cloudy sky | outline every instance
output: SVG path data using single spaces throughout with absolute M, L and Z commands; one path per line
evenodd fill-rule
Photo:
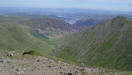
M 0 7 L 32 7 L 47 8 L 85 8 L 96 9 L 111 10 L 117 10 L 128 11 L 132 11 L 132 0 L 0 0 Z

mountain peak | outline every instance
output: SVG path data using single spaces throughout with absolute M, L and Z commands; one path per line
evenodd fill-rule
M 124 23 L 128 23 L 130 21 L 128 19 L 122 16 L 118 16 L 116 17 L 111 21 L 115 22 Z
M 130 61 L 125 61 L 127 60 L 131 60 L 132 50 L 131 51 L 132 43 L 132 29 L 132 23 L 128 19 L 121 16 L 117 16 L 117 17 L 111 20 L 109 20 L 100 24 L 96 25 L 92 27 L 89 27 L 85 29 L 83 29 L 78 32 L 73 33 L 72 35 L 66 36 L 63 39 L 59 44 L 59 50 L 61 52 L 56 52 L 57 55 L 62 58 L 73 60 L 80 62 L 82 62 L 87 65 L 92 66 L 97 66 L 107 68 L 112 68 L 122 70 L 132 70 L 132 62 Z M 118 63 L 121 62 L 123 63 Z M 128 66 L 125 65 L 127 64 Z M 70 55 L 72 56 L 69 56 Z
M 121 16 L 117 16 L 116 19 L 127 19 L 125 17 Z
M 111 24 L 109 25 L 115 26 L 113 27 L 118 26 L 122 27 L 122 26 L 131 24 L 131 22 L 126 18 L 122 16 L 118 16 L 116 17 L 110 21 Z

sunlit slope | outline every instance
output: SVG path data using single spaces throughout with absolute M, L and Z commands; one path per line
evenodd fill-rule
M 84 28 L 78 32 L 75 33 L 65 37 L 59 40 L 58 51 L 57 49 L 56 55 L 67 60 L 70 60 L 78 62 L 82 62 L 90 66 L 95 66 L 107 68 L 111 68 L 123 70 L 132 70 L 132 33 L 132 22 L 125 18 L 120 16 L 117 17 L 113 19 L 91 27 Z
M 26 29 L 27 28 L 22 25 L 15 23 L 9 22 L 7 23 L 0 23 L 0 50 L 36 50 L 40 52 L 46 52 L 44 53 L 48 52 L 53 49 L 53 46 L 48 44 L 48 43 L 37 38 L 31 35 Z

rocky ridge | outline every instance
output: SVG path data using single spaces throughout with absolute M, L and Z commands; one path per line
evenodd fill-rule
M 24 55 L 23 57 L 22 53 L 18 53 L 14 51 L 9 52 L 7 51 L 2 51 L 4 52 L 0 52 L 0 75 L 121 75 L 121 73 L 116 73 L 108 72 L 101 70 L 97 68 L 93 68 L 83 67 L 67 63 L 60 61 L 56 61 L 49 59 L 45 57 L 40 56 Z

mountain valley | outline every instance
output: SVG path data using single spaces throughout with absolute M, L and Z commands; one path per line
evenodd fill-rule
M 69 23 L 66 22 L 73 19 L 83 18 L 88 16 L 76 14 L 75 15 L 63 13 L 63 17 L 59 17 L 55 15 L 46 15 L 21 13 L 9 13 L 0 16 L 0 75 L 36 75 L 40 75 L 44 74 L 49 75 L 101 75 L 131 75 L 132 67 L 132 61 L 131 59 L 132 55 L 131 51 L 132 47 L 132 39 L 131 41 L 132 35 L 132 25 L 131 16 L 124 17 L 124 16 L 117 16 L 105 15 L 92 15 L 92 16 L 82 20 L 82 24 L 81 22 L 77 22 L 73 25 Z M 72 17 L 72 19 L 69 19 L 64 16 L 69 15 L 66 17 Z

